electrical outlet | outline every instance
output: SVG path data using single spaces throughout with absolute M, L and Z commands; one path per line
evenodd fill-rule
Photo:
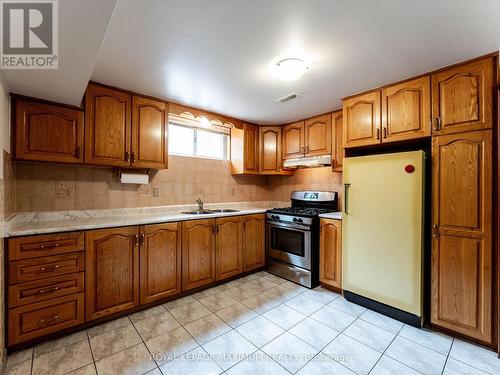
M 159 197 L 160 191 L 158 187 L 153 187 L 153 197 Z

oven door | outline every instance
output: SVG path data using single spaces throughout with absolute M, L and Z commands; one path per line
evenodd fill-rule
M 286 224 L 282 225 L 274 223 L 267 223 L 267 249 L 269 257 L 300 267 L 311 270 L 311 230 L 293 228 L 287 227 Z

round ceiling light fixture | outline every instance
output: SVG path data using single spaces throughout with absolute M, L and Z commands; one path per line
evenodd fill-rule
M 279 78 L 284 81 L 292 81 L 297 79 L 307 72 L 310 66 L 307 62 L 299 58 L 294 57 L 290 57 L 279 60 L 276 64 L 277 73 Z

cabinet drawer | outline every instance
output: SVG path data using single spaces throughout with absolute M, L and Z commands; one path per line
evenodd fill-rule
M 83 232 L 71 232 L 69 233 L 54 234 L 13 238 L 9 240 L 9 260 L 16 260 L 68 253 L 82 251 L 84 250 L 84 236 Z
M 55 276 L 84 271 L 84 252 L 60 255 L 9 262 L 8 269 L 9 273 L 8 277 L 9 285 L 15 284 L 20 282 L 44 279 Z
M 8 290 L 8 306 L 11 308 L 19 306 L 42 301 L 59 297 L 66 295 L 84 291 L 84 273 L 82 272 L 59 276 L 58 276 L 45 279 L 17 284 L 9 287 Z
M 79 293 L 53 299 L 8 310 L 8 344 L 9 346 L 71 327 L 80 324 L 84 322 L 84 293 Z

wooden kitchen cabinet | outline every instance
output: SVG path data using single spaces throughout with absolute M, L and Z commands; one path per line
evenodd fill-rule
M 216 276 L 217 280 L 222 280 L 242 273 L 242 268 L 243 224 L 241 216 L 231 216 L 233 217 L 219 218 L 216 219 L 217 232 L 216 243 Z
M 265 214 L 257 214 L 255 215 L 247 215 L 242 217 L 243 223 L 243 271 L 246 272 L 266 266 L 265 265 Z
M 433 135 L 447 134 L 492 128 L 493 118 L 493 88 L 495 84 L 493 77 L 493 57 L 484 59 L 437 72 L 431 76 L 432 86 L 432 109 Z
M 432 286 L 431 303 L 431 324 L 442 327 L 488 344 L 492 343 L 492 306 L 493 302 L 492 289 L 493 276 L 492 249 L 492 130 L 472 132 L 434 137 L 432 143 L 433 206 Z
M 284 159 L 300 157 L 304 155 L 304 134 L 305 130 L 304 121 L 300 121 L 285 125 L 284 125 L 282 129 L 282 158 Z
M 332 149 L 332 130 L 331 113 L 322 115 L 307 119 L 304 124 L 305 132 L 304 131 L 305 140 L 304 144 L 305 148 L 304 151 L 306 156 L 318 156 L 330 154 Z
M 145 225 L 140 227 L 140 254 L 139 258 L 140 264 L 140 300 L 141 304 L 146 304 L 181 292 L 182 288 L 181 283 L 181 270 L 182 266 L 181 261 L 181 223 L 166 223 L 162 224 Z
M 343 160 L 344 156 L 343 139 L 343 111 L 341 110 L 332 113 L 332 132 L 333 136 L 332 143 L 332 167 L 333 171 L 338 172 L 342 171 Z
M 168 107 L 165 102 L 137 96 L 132 96 L 132 143 L 130 159 L 132 167 L 162 169 L 167 168 L 168 159 L 167 154 L 167 125 Z
M 85 163 L 99 165 L 125 167 L 130 167 L 131 143 L 131 95 L 117 90 L 94 84 L 89 84 L 85 96 Z
M 381 142 L 381 91 L 375 91 L 356 96 L 352 98 L 344 100 L 343 105 L 343 120 L 344 124 L 343 131 L 344 143 L 344 148 L 363 146 L 378 144 Z
M 139 304 L 139 227 L 125 227 L 90 231 L 86 232 L 86 247 L 85 251 L 86 259 L 86 321 L 96 319 L 131 309 Z
M 341 220 L 321 219 L 320 222 L 320 282 L 334 288 L 342 289 L 341 277 L 342 263 L 342 224 Z
M 21 160 L 80 164 L 84 161 L 83 149 L 84 143 L 84 116 L 83 111 L 66 107 L 19 99 L 15 99 L 15 114 L 13 114 L 15 130 L 15 160 Z
M 431 136 L 430 117 L 430 105 L 431 101 L 430 88 L 430 75 L 387 87 L 382 90 L 382 142 L 384 143 L 426 137 Z
M 259 174 L 266 175 L 286 175 L 293 174 L 293 171 L 287 170 L 283 168 L 281 152 L 282 134 L 282 126 L 260 126 L 259 129 L 260 148 L 259 161 L 260 165 L 259 170 Z
M 231 171 L 233 175 L 242 174 L 259 174 L 259 126 L 247 123 L 243 123 L 242 129 L 236 128 L 235 127 L 231 128 L 230 142 L 231 144 Z
M 216 280 L 216 261 L 215 240 L 216 228 L 214 219 L 202 219 L 182 222 L 182 290 L 185 291 L 212 283 Z

